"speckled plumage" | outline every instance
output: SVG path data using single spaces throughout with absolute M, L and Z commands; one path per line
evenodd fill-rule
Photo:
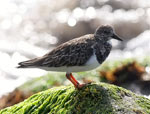
M 97 60 L 99 63 L 100 64 L 106 59 L 109 54 L 112 47 L 110 43 L 106 41 L 108 41 L 110 36 L 109 37 L 109 32 L 111 31 L 113 35 L 113 29 L 106 25 L 104 29 L 100 29 L 98 28 L 94 34 L 85 35 L 78 38 L 76 38 L 60 45 L 50 52 L 43 56 L 30 60 L 18 63 L 20 64 L 19 68 L 32 67 L 60 67 L 64 66 L 68 67 L 73 66 L 84 66 L 86 63 L 94 53 L 95 53 Z
M 45 67 L 57 67 L 68 66 L 66 67 L 73 66 L 79 66 L 84 65 L 93 54 L 95 52 L 97 59 L 100 65 L 103 61 L 104 61 L 110 52 L 111 48 L 111 46 L 110 44 L 105 42 L 99 41 L 96 42 L 93 34 L 88 34 L 90 35 L 85 35 L 75 39 L 69 41 L 59 46 L 53 50 L 42 57 L 36 58 L 28 61 L 22 62 L 19 64 L 23 66 L 21 67 L 26 67 L 26 66 L 30 67 L 31 66 L 40 67 L 44 66 Z
M 75 87 L 79 89 L 83 87 L 84 85 L 85 84 L 80 84 L 73 76 L 71 72 L 79 72 L 84 71 L 91 70 L 97 67 L 106 59 L 109 54 L 111 50 L 112 46 L 109 42 L 109 40 L 113 38 L 119 40 L 121 40 L 114 32 L 112 27 L 110 26 L 100 26 L 102 27 L 98 27 L 94 34 L 85 35 L 78 38 L 76 38 L 60 45 L 50 52 L 43 56 L 30 60 L 22 62 L 20 62 L 18 68 L 39 68 L 50 71 L 55 71 L 66 72 L 66 77 L 73 83 Z
M 53 67 L 70 66 L 76 66 L 83 65 L 90 57 L 93 53 L 93 50 L 91 46 L 95 43 L 93 35 L 86 35 L 81 37 L 80 37 L 69 41 L 59 46 L 53 50 L 42 57 L 33 59 L 28 61 L 22 62 L 21 61 L 20 65 L 29 66 L 37 66 Z
M 47 56 L 45 60 L 42 65 L 50 67 L 54 67 L 69 66 L 77 66 L 84 65 L 89 58 L 90 58 L 93 53 L 93 50 L 91 46 L 94 44 L 94 39 L 93 35 L 84 35 L 86 36 L 82 36 L 82 37 L 71 40 L 70 41 L 63 44 L 59 46 L 51 52 L 46 55 Z

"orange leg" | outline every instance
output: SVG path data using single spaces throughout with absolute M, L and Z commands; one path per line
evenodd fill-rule
M 74 84 L 75 88 L 80 89 L 84 86 L 86 85 L 84 84 L 80 84 L 73 76 L 71 72 L 70 74 L 66 74 L 67 79 L 69 80 Z

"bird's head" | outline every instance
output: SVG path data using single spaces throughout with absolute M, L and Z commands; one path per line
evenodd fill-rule
M 103 26 L 105 25 L 98 27 L 95 32 L 94 35 L 95 37 L 102 40 L 107 41 L 111 39 L 114 39 L 122 41 L 121 37 L 120 39 L 118 35 L 116 35 L 116 34 L 111 26 L 107 25 Z

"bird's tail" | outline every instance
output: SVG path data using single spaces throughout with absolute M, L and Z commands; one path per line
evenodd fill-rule
M 32 60 L 25 61 L 18 63 L 17 69 L 18 68 L 30 68 L 35 66 L 36 59 L 32 59 Z

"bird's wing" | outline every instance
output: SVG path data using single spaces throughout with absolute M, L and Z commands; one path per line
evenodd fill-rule
M 75 66 L 84 65 L 89 58 L 90 58 L 93 53 L 93 47 L 92 49 L 93 42 L 93 38 L 92 40 L 93 35 L 85 35 L 87 36 L 82 36 L 82 37 L 71 40 L 70 41 L 63 44 L 59 46 L 53 50 L 42 57 L 41 58 L 37 58 L 27 61 L 19 63 L 20 66 L 18 67 L 33 67 L 31 66 L 40 67 L 53 67 L 70 66 Z

